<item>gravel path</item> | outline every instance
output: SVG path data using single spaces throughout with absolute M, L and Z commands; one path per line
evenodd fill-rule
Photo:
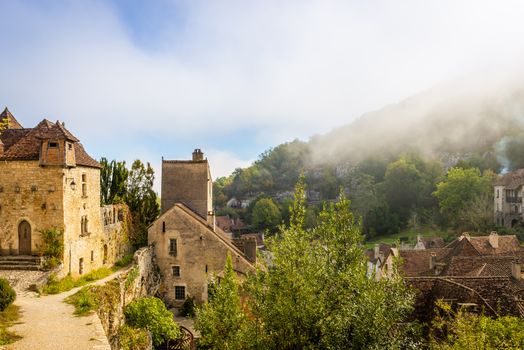
M 15 302 L 21 309 L 21 317 L 20 322 L 9 329 L 20 335 L 22 339 L 10 345 L 0 348 L 0 349 L 35 350 L 55 350 L 59 349 L 68 350 L 90 350 L 94 349 L 101 350 L 110 350 L 109 344 L 100 321 L 96 313 L 81 317 L 74 316 L 74 306 L 65 303 L 64 299 L 78 291 L 80 287 L 67 292 L 55 295 L 40 296 L 36 293 L 23 290 L 17 290 L 17 298 Z M 112 279 L 125 271 L 119 271 L 94 283 L 100 285 Z

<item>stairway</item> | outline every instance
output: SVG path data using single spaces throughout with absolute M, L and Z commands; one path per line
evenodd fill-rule
M 20 256 L 0 256 L 0 270 L 22 270 L 37 271 L 42 270 L 42 257 L 32 256 L 18 255 Z

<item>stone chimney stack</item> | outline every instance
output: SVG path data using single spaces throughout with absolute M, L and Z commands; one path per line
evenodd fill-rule
M 497 233 L 498 232 L 492 231 L 489 236 L 489 242 L 493 249 L 494 248 L 498 248 L 499 245 L 498 244 L 499 238 Z
M 521 278 L 522 272 L 521 270 L 522 266 L 520 263 L 516 262 L 512 262 L 511 267 L 512 277 L 518 280 L 522 279 Z
M 192 154 L 192 160 L 195 161 L 200 161 L 204 160 L 204 153 L 200 150 L 202 149 L 195 149 L 193 153 Z
M 435 253 L 431 253 L 431 255 L 429 261 L 429 269 L 432 270 L 435 268 L 436 264 L 436 255 Z
M 380 252 L 380 246 L 379 244 L 375 244 L 374 249 L 374 258 L 377 259 L 379 258 Z

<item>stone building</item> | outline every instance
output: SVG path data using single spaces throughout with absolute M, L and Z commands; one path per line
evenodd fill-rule
M 518 169 L 518 170 L 504 174 L 495 182 L 494 189 L 494 201 L 495 221 L 497 225 L 501 226 L 512 227 L 522 222 L 523 220 L 523 201 L 524 169 Z
M 77 138 L 66 129 L 64 123 L 53 123 L 45 119 L 33 128 L 24 128 L 6 108 L 0 115 L 0 120 L 7 121 L 7 129 L 0 131 L 0 253 L 5 256 L 20 255 L 42 255 L 42 244 L 41 231 L 54 228 L 63 232 L 64 252 L 62 273 L 71 273 L 74 277 L 106 264 L 111 264 L 123 250 L 120 235 L 124 208 L 108 206 L 100 208 L 100 164 L 88 155 Z M 111 220 L 106 219 L 111 212 Z
M 253 262 L 256 257 L 256 240 L 249 239 L 238 247 L 225 232 L 216 226 L 212 209 L 212 183 L 209 166 L 201 151 L 197 149 L 193 154 L 193 160 L 182 161 L 162 160 L 162 201 L 161 216 L 148 228 L 148 243 L 153 246 L 157 262 L 162 275 L 161 291 L 167 303 L 179 307 L 187 297 L 192 297 L 201 302 L 208 299 L 208 283 L 213 274 L 220 276 L 224 268 L 227 256 L 231 254 L 234 270 L 241 276 L 253 269 Z

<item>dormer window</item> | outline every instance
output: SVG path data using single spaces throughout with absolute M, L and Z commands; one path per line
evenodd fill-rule
M 72 150 L 72 144 L 70 143 L 68 143 L 68 150 Z
M 58 148 L 58 143 L 56 142 L 49 142 L 48 147 L 49 148 Z

